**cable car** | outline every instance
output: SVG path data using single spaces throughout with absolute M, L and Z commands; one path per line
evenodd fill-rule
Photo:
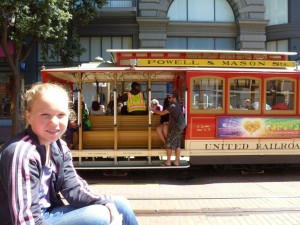
M 76 93 L 76 98 L 89 101 L 98 100 L 99 86 L 108 103 L 111 99 L 114 103 L 114 115 L 98 116 L 89 116 L 91 123 L 91 131 L 82 131 L 81 110 L 78 111 L 78 145 L 72 152 L 76 168 L 127 168 L 131 169 L 146 168 L 160 168 L 161 161 L 166 154 L 165 149 L 161 149 L 162 144 L 156 133 L 156 128 L 159 124 L 160 117 L 149 112 L 145 115 L 120 115 L 117 111 L 117 97 L 127 91 L 131 82 L 140 82 L 147 102 L 150 107 L 151 100 L 159 95 L 165 97 L 170 91 L 176 91 L 185 110 L 185 118 L 187 125 L 182 140 L 181 157 L 180 167 L 185 168 L 194 165 L 258 164 L 293 164 L 299 162 L 300 138 L 300 110 L 299 85 L 300 73 L 297 63 L 288 59 L 297 53 L 289 52 L 231 51 L 144 49 L 135 49 L 125 50 L 111 49 L 106 51 L 111 55 L 112 62 L 95 62 L 85 63 L 78 67 L 49 69 L 42 69 L 43 82 L 56 82 L 64 84 L 72 93 Z M 78 101 L 78 107 L 80 110 L 82 101 Z

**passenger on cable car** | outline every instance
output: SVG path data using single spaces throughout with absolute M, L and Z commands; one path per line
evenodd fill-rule
M 106 112 L 105 107 L 104 105 L 99 105 L 101 104 L 97 101 L 93 101 L 92 104 L 90 111 L 90 115 L 105 115 Z
M 117 113 L 121 115 L 128 115 L 127 106 L 122 104 L 123 103 L 118 103 L 117 106 Z
M 288 110 L 289 108 L 289 106 L 287 102 L 285 102 L 285 96 L 283 95 L 278 95 L 276 99 L 277 101 L 277 103 L 271 108 L 274 110 Z
M 126 102 L 127 110 L 130 115 L 146 115 L 147 113 L 145 100 L 143 92 L 141 92 L 141 86 L 139 83 L 135 82 L 134 81 L 131 85 L 131 90 L 123 95 L 119 97 L 118 97 L 117 101 L 120 102 Z
M 169 119 L 168 132 L 166 139 L 165 147 L 167 151 L 167 160 L 161 165 L 164 166 L 171 166 L 173 163 L 174 167 L 179 165 L 180 155 L 181 139 L 183 131 L 178 123 L 180 117 L 183 117 L 183 115 L 181 107 L 178 102 L 178 94 L 175 92 L 171 92 L 173 93 L 170 93 L 168 98 L 169 102 L 169 107 L 166 109 L 162 111 L 153 110 L 149 106 L 149 110 L 151 110 L 155 113 L 159 115 L 164 115 L 168 114 L 170 115 Z M 172 164 L 171 160 L 172 150 L 175 150 L 175 160 Z
M 255 102 L 251 104 L 255 110 L 259 110 L 260 105 L 259 102 Z M 265 110 L 272 110 L 272 107 L 270 105 L 266 104 L 265 106 Z
M 244 109 L 249 110 L 254 110 L 254 107 L 251 105 L 250 100 L 251 99 L 246 99 L 245 102 Z
M 87 131 L 91 129 L 91 123 L 88 117 L 89 115 L 89 111 L 87 106 L 85 102 L 83 100 L 81 106 L 82 112 L 81 110 L 82 114 L 82 125 L 83 131 Z M 75 112 L 79 113 L 78 112 L 78 100 L 75 100 L 74 107 Z
M 163 110 L 163 106 L 161 105 L 160 104 L 158 100 L 157 99 L 153 99 L 151 102 L 152 109 L 159 110 L 157 111 L 162 111 Z
M 123 106 L 123 105 L 120 101 L 117 106 L 117 114 L 120 115 L 128 115 L 128 113 L 126 105 Z M 107 106 L 106 112 L 105 115 L 114 115 L 114 101 L 112 100 L 110 100 Z
M 68 124 L 67 129 L 65 135 L 66 142 L 69 148 L 72 149 L 76 149 L 78 144 L 78 134 L 77 134 L 79 125 L 78 127 L 77 115 L 74 109 L 75 108 L 73 102 L 70 102 L 69 105 L 69 109 L 70 111 Z
M 158 136 L 163 143 L 163 146 L 161 148 L 165 149 L 165 144 L 168 131 L 169 119 L 169 114 L 164 114 L 166 115 L 162 115 L 160 121 L 160 125 L 157 126 L 156 129 Z M 164 99 L 163 108 L 163 109 L 158 111 L 162 111 L 168 108 L 169 104 L 168 96 Z

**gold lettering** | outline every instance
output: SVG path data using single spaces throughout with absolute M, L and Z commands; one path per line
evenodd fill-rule
M 247 62 L 245 61 L 241 61 L 240 64 L 242 66 L 247 66 Z
M 149 64 L 153 64 L 157 61 L 155 60 L 148 60 L 148 64 L 151 65 Z
M 139 63 L 139 66 L 194 66 L 205 66 L 228 67 L 249 67 L 249 68 L 253 67 L 257 68 L 262 67 L 262 68 L 267 67 L 279 68 L 284 67 L 291 67 L 295 66 L 295 62 L 289 61 L 277 61 L 255 60 L 248 60 L 244 59 L 240 60 L 236 60 L 208 59 L 197 59 L 188 58 L 184 59 L 138 59 Z
M 201 132 L 207 132 L 211 131 L 211 126 L 209 125 L 197 125 L 196 127 L 196 131 Z

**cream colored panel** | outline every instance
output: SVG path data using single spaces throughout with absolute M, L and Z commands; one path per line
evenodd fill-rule
M 300 139 L 261 139 L 257 147 L 260 151 L 268 151 L 273 152 L 279 154 L 277 153 L 283 154 L 281 153 L 295 152 L 295 151 L 299 152 L 300 148 Z
M 257 148 L 257 144 L 259 143 L 259 139 L 238 139 L 236 140 L 224 140 L 224 150 L 245 150 L 243 151 L 252 150 L 256 150 Z
M 296 145 L 300 146 L 300 138 L 295 138 L 294 141 L 295 145 Z
M 186 141 L 186 143 L 187 149 L 192 150 L 207 150 L 208 148 L 208 146 L 215 148 L 219 148 L 223 143 L 223 140 L 205 140 L 203 141 L 199 140 L 195 141 L 191 140 L 192 141 Z

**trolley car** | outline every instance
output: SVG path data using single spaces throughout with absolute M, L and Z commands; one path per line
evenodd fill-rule
M 166 150 L 159 148 L 162 144 L 157 136 L 155 128 L 159 123 L 159 116 L 148 113 L 148 115 L 117 115 L 117 96 L 123 93 L 127 85 L 134 81 L 138 81 L 143 85 L 145 96 L 149 106 L 155 90 L 159 87 L 167 87 L 178 92 L 185 108 L 185 117 L 187 125 L 183 136 L 181 154 L 181 167 L 187 167 L 191 164 L 196 165 L 241 164 L 291 164 L 300 162 L 300 99 L 299 95 L 300 81 L 300 74 L 297 63 L 287 58 L 297 53 L 277 52 L 237 51 L 219 51 L 138 49 L 140 50 L 106 50 L 111 54 L 112 62 L 99 62 L 87 63 L 75 68 L 42 69 L 43 82 L 61 82 L 78 94 L 78 99 L 90 99 L 84 94 L 87 88 L 91 93 L 95 93 L 94 98 L 99 94 L 99 84 L 105 84 L 105 95 L 108 100 L 114 100 L 114 115 L 108 116 L 89 116 L 92 126 L 90 131 L 82 131 L 80 109 L 78 112 L 79 123 L 78 147 L 72 151 L 76 168 L 156 168 L 160 166 L 162 157 L 166 156 Z M 77 101 L 80 107 L 81 101 Z

